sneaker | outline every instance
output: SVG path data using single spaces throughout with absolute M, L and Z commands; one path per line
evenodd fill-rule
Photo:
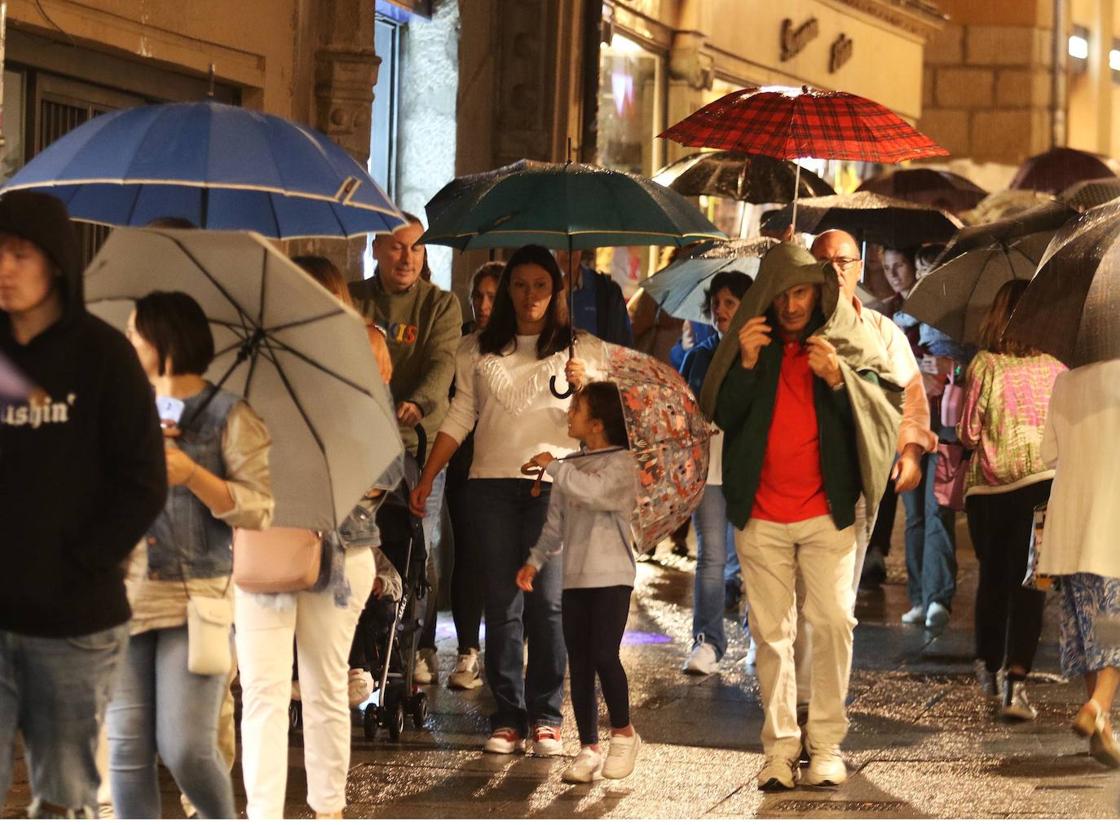
M 478 648 L 472 648 L 466 653 L 458 656 L 455 668 L 448 678 L 448 688 L 460 690 L 469 690 L 476 689 L 483 684 L 480 674 L 479 653 Z
M 1026 690 L 1024 679 L 1006 678 L 1004 685 L 1002 703 L 1000 713 L 1003 718 L 1011 720 L 1032 721 L 1037 717 L 1037 711 L 1030 703 Z
M 878 589 L 886 580 L 886 570 L 884 554 L 878 547 L 869 547 L 864 560 L 858 589 L 866 591 Z
M 932 602 L 926 614 L 925 625 L 926 629 L 939 629 L 943 628 L 949 623 L 950 617 L 950 611 L 943 605 L 937 602 Z
M 845 782 L 847 778 L 847 770 L 839 746 L 834 745 L 813 748 L 810 762 L 806 777 L 808 784 L 818 786 L 832 786 L 839 785 Z
M 701 640 L 693 648 L 682 669 L 685 673 L 697 675 L 706 675 L 710 674 L 718 669 L 718 658 L 714 646 Z
M 639 734 L 635 731 L 633 736 L 624 736 L 611 733 L 609 752 L 604 764 L 602 775 L 608 779 L 622 779 L 628 777 L 633 771 L 637 755 L 643 742 Z
M 515 729 L 508 727 L 502 727 L 493 731 L 491 735 L 485 743 L 483 749 L 485 753 L 500 754 L 510 754 L 524 750 L 524 741 Z
M 975 660 L 974 667 L 977 683 L 982 695 L 986 698 L 998 698 L 1002 695 L 1004 678 L 1003 671 L 998 671 L 994 673 L 988 671 L 985 663 L 981 660 Z
M 350 708 L 356 708 L 368 700 L 372 694 L 374 683 L 372 675 L 366 670 L 357 668 L 349 670 L 348 683 L 348 699 Z
M 795 789 L 799 773 L 799 768 L 796 761 L 777 755 L 768 755 L 765 764 L 757 778 L 758 787 L 760 791 L 769 792 L 777 792 Z
M 924 624 L 926 620 L 926 612 L 924 608 L 920 606 L 915 606 L 901 616 L 901 621 L 906 624 Z
M 431 648 L 423 648 L 417 651 L 413 674 L 413 681 L 420 685 L 430 685 L 438 682 L 439 669 L 437 651 Z
M 560 729 L 555 726 L 544 724 L 538 724 L 533 727 L 533 734 L 532 755 L 546 758 L 561 755 L 563 751 Z
M 604 761 L 602 755 L 591 747 L 583 747 L 573 761 L 564 772 L 561 777 L 563 781 L 571 783 L 589 783 L 603 778 L 603 767 Z

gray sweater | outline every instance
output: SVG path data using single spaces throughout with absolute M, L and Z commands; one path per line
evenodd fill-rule
M 549 467 L 553 479 L 547 520 L 540 537 L 529 555 L 528 563 L 539 569 L 552 557 L 563 553 L 564 589 L 633 586 L 636 573 L 632 519 L 636 508 L 638 488 L 637 465 L 631 453 L 624 450 L 592 452 L 582 450 Z

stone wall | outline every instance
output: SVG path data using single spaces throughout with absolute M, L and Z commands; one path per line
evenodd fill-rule
M 1051 30 L 1034 25 L 1006 25 L 952 22 L 929 39 L 925 48 L 922 115 L 917 126 L 947 148 L 954 157 L 968 156 L 976 160 L 1018 164 L 1025 157 L 1045 150 L 1050 145 L 1051 49 Z

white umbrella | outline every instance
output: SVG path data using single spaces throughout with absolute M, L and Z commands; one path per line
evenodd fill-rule
M 380 378 L 362 318 L 339 301 L 260 235 L 220 231 L 122 228 L 114 231 L 86 271 L 84 286 L 90 310 L 123 330 L 135 300 L 155 290 L 187 292 L 199 303 L 210 321 L 217 353 L 206 378 L 245 399 L 264 420 L 271 433 L 270 469 L 276 506 L 274 524 L 330 531 L 342 521 L 362 496 L 397 461 L 403 449 L 388 393 Z

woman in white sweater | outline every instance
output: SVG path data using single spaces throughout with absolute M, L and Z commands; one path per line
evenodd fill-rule
M 431 483 L 473 428 L 475 432 L 474 455 L 467 484 L 472 532 L 479 538 L 479 557 L 485 582 L 485 662 L 487 682 L 497 704 L 485 750 L 492 753 L 512 753 L 524 749 L 526 736 L 531 734 L 533 755 L 554 756 L 562 752 L 560 733 L 562 690 L 566 661 L 561 620 L 562 572 L 557 564 L 541 572 L 532 593 L 522 594 L 514 579 L 544 527 L 549 504 L 550 476 L 535 496 L 532 482 L 520 473 L 523 458 L 545 452 L 567 454 L 579 446 L 567 433 L 567 402 L 550 392 L 549 378 L 564 373 L 556 383 L 579 386 L 606 361 L 603 342 L 583 331 L 576 338 L 574 359 L 567 356 L 572 333 L 562 303 L 562 275 L 552 255 L 540 246 L 526 246 L 514 252 L 503 271 L 489 324 L 481 333 L 465 337 L 456 358 L 456 395 L 411 498 L 413 513 L 422 514 Z M 523 643 L 529 635 L 528 666 L 525 670 Z
M 1060 577 L 1062 614 L 1060 633 L 1060 662 L 1065 677 L 1083 676 L 1089 698 L 1076 715 L 1072 728 L 1078 735 L 1089 738 L 1089 755 L 1110 768 L 1120 768 L 1120 749 L 1112 730 L 1111 710 L 1120 680 L 1120 555 L 1116 551 L 1116 537 L 1120 529 L 1120 478 L 1116 474 L 1115 445 L 1120 433 L 1120 359 L 1084 366 L 1056 377 L 1041 446 L 1041 461 L 1056 469 L 1038 565 L 1039 571 Z

